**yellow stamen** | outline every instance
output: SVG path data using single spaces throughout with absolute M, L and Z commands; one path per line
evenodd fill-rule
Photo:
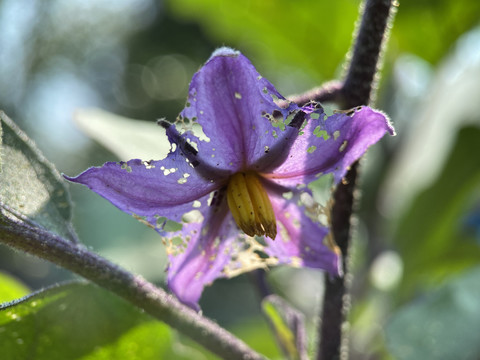
M 237 224 L 247 235 L 252 236 L 256 235 L 260 236 L 265 235 L 275 240 L 277 231 L 276 224 L 276 220 L 270 200 L 257 175 L 252 172 L 240 172 L 233 175 L 230 179 L 227 189 L 227 199 L 230 210 Z

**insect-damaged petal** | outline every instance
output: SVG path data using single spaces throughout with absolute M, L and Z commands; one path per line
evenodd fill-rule
M 276 216 L 278 233 L 277 237 L 274 241 L 265 237 L 266 246 L 265 251 L 269 256 L 276 257 L 280 264 L 286 264 L 291 266 L 317 268 L 322 269 L 335 276 L 342 272 L 339 252 L 334 248 L 327 247 L 329 229 L 317 221 L 314 221 L 310 218 L 319 214 L 311 213 L 307 217 L 307 210 L 305 205 L 298 205 L 300 200 L 300 194 L 293 194 L 291 198 L 287 199 L 277 192 L 272 192 L 270 188 L 270 197 Z
M 295 104 L 287 102 L 266 79 L 262 78 L 248 59 L 239 53 L 229 49 L 223 48 L 216 51 L 206 64 L 195 74 L 190 85 L 189 95 L 186 107 L 181 114 L 182 118 L 196 120 L 210 141 L 197 141 L 199 153 L 205 158 L 209 160 L 210 165 L 237 172 L 240 168 L 253 164 L 273 147 L 280 133 L 286 130 L 285 122 L 289 116 L 293 117 L 298 108 Z
M 219 277 L 225 277 L 223 270 L 230 262 L 237 249 L 235 245 L 238 235 L 238 231 L 231 215 L 228 211 L 225 201 L 217 207 L 209 207 L 208 210 L 202 209 L 206 216 L 201 223 L 186 224 L 179 234 L 183 241 L 176 245 L 170 244 L 168 248 L 170 262 L 168 270 L 168 287 L 183 303 L 199 311 L 198 302 L 205 286 L 210 284 Z
M 394 134 L 394 130 L 385 115 L 368 107 L 363 107 L 354 111 L 352 116 L 342 113 L 334 114 L 325 120 L 321 117 L 317 119 L 312 119 L 302 131 L 303 135 L 298 136 L 290 151 L 289 155 L 283 164 L 268 175 L 270 179 L 282 185 L 291 186 L 302 184 L 307 184 L 314 180 L 318 174 L 333 173 L 335 182 L 338 183 L 345 174 L 350 166 L 364 154 L 369 147 L 378 141 L 387 133 Z
M 121 210 L 130 214 L 142 217 L 155 227 L 162 224 L 157 224 L 157 220 L 162 216 L 174 221 L 180 221 L 183 214 L 193 209 L 194 202 L 201 200 L 206 202 L 209 193 L 216 189 L 220 184 L 208 181 L 199 176 L 185 159 L 176 151 L 171 153 L 163 160 L 146 162 L 136 159 L 123 163 L 108 162 L 101 167 L 92 167 L 76 177 L 72 178 L 65 176 L 68 180 L 85 185 L 111 202 Z

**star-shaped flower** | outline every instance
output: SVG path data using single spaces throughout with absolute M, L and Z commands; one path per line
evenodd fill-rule
M 174 125 L 161 121 L 172 147 L 166 158 L 158 161 L 144 161 L 137 159 L 119 163 L 109 162 L 98 168 L 91 168 L 74 178 L 68 180 L 86 185 L 125 212 L 140 218 L 154 228 L 164 237 L 169 257 L 168 286 L 182 302 L 196 309 L 204 287 L 220 277 L 229 277 L 255 268 L 279 264 L 323 269 L 334 276 L 341 272 L 338 252 L 327 244 L 329 225 L 321 224 L 307 185 L 321 174 L 332 173 L 335 184 L 340 181 L 351 164 L 361 157 L 370 145 L 374 144 L 387 132 L 394 134 L 393 129 L 384 115 L 367 107 L 358 108 L 350 113 L 338 113 L 326 118 L 321 106 L 313 103 L 302 107 L 288 101 L 267 80 L 260 76 L 248 59 L 238 52 L 228 48 L 217 49 L 207 62 L 193 77 L 186 106 Z M 181 223 L 181 230 L 168 231 L 168 220 Z

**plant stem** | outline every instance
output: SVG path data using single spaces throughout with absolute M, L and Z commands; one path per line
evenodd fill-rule
M 391 27 L 395 10 L 398 5 L 396 1 L 392 0 L 366 0 L 363 6 L 363 11 L 362 18 L 358 34 L 355 40 L 352 57 L 348 69 L 341 92 L 345 101 L 345 108 L 347 109 L 358 106 L 369 104 L 372 94 L 375 89 L 379 77 L 378 72 L 381 66 L 381 57 L 384 45 L 388 36 L 388 31 Z
M 302 94 L 288 96 L 288 100 L 294 102 L 300 106 L 304 105 L 310 101 L 323 102 L 341 102 L 343 94 L 341 92 L 342 87 L 342 83 L 338 81 L 333 81 L 326 83 L 321 86 L 310 90 Z
M 72 271 L 85 278 L 113 292 L 149 314 L 190 337 L 204 347 L 222 358 L 243 360 L 248 359 L 264 359 L 264 357 L 252 350 L 247 345 L 230 333 L 212 321 L 202 316 L 179 302 L 176 298 L 150 283 L 141 277 L 128 272 L 96 254 L 89 251 L 83 246 L 68 241 L 58 236 L 40 228 L 35 228 L 17 219 L 9 217 L 0 217 L 0 242 L 17 249 L 50 261 Z
M 332 279 L 327 279 L 325 289 L 319 334 L 319 347 L 317 355 L 318 360 L 348 359 L 347 317 L 350 306 L 350 301 L 348 290 L 351 277 L 349 270 L 349 251 L 351 235 L 351 220 L 355 203 L 355 186 L 357 177 L 358 163 L 354 163 L 343 180 L 337 187 L 334 193 L 334 205 L 332 211 L 332 230 L 335 241 L 342 251 L 343 259 L 344 276 Z M 354 45 L 352 58 L 343 85 L 340 90 L 341 96 L 341 105 L 346 109 L 362 105 L 368 104 L 376 84 L 376 78 L 383 45 L 392 16 L 392 0 L 367 0 L 363 5 L 362 19 Z

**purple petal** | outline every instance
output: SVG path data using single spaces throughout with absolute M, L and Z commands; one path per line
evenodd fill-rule
M 142 217 L 156 228 L 162 225 L 159 218 L 164 217 L 174 221 L 180 221 L 183 214 L 207 202 L 209 193 L 222 186 L 222 178 L 215 182 L 206 180 L 197 174 L 192 167 L 179 152 L 178 147 L 175 152 L 170 153 L 164 160 L 146 162 L 136 159 L 119 163 L 109 162 L 100 167 L 91 167 L 76 177 L 72 178 L 64 176 L 70 181 L 85 185 L 111 202 L 121 210 L 130 214 Z
M 250 167 L 274 146 L 280 133 L 286 130 L 295 134 L 298 129 L 282 126 L 288 116 L 293 117 L 299 108 L 294 104 L 287 102 L 276 90 L 270 82 L 260 76 L 248 59 L 239 53 L 232 50 L 223 48 L 216 51 L 206 64 L 195 74 L 190 85 L 189 96 L 186 107 L 179 117 L 199 122 L 209 141 L 196 141 L 199 153 L 211 166 L 232 171 L 239 171 Z
M 279 193 L 277 189 L 273 190 L 270 186 L 268 189 L 269 195 L 277 220 L 277 225 L 278 233 L 275 241 L 265 236 L 265 241 L 267 245 L 265 252 L 270 256 L 278 258 L 280 264 L 286 264 L 298 267 L 306 267 L 323 269 L 329 273 L 336 276 L 341 273 L 341 266 L 339 255 L 331 249 L 325 245 L 326 239 L 329 229 L 319 223 L 312 221 L 306 214 L 305 206 L 299 206 L 299 193 L 293 194 L 292 199 L 286 199 Z
M 215 279 L 226 276 L 223 272 L 225 266 L 231 262 L 232 257 L 235 253 L 237 248 L 235 244 L 238 233 L 235 223 L 228 209 L 225 200 L 218 206 L 212 206 L 206 211 L 207 215 L 202 223 L 193 223 L 183 226 L 182 236 L 187 243 L 181 244 L 179 253 L 169 253 L 170 262 L 167 281 L 170 289 L 183 303 L 199 311 L 198 302 L 205 286 L 210 285 Z M 187 246 L 183 250 L 182 246 Z
M 368 107 L 362 107 L 351 116 L 341 113 L 334 114 L 325 120 L 321 117 L 316 120 L 310 120 L 303 130 L 303 135 L 298 136 L 290 151 L 290 155 L 283 164 L 267 176 L 278 184 L 290 187 L 311 182 L 320 174 L 333 173 L 335 182 L 338 183 L 346 173 L 349 167 L 365 153 L 368 147 L 380 140 L 386 132 L 394 135 L 394 131 L 385 115 Z

